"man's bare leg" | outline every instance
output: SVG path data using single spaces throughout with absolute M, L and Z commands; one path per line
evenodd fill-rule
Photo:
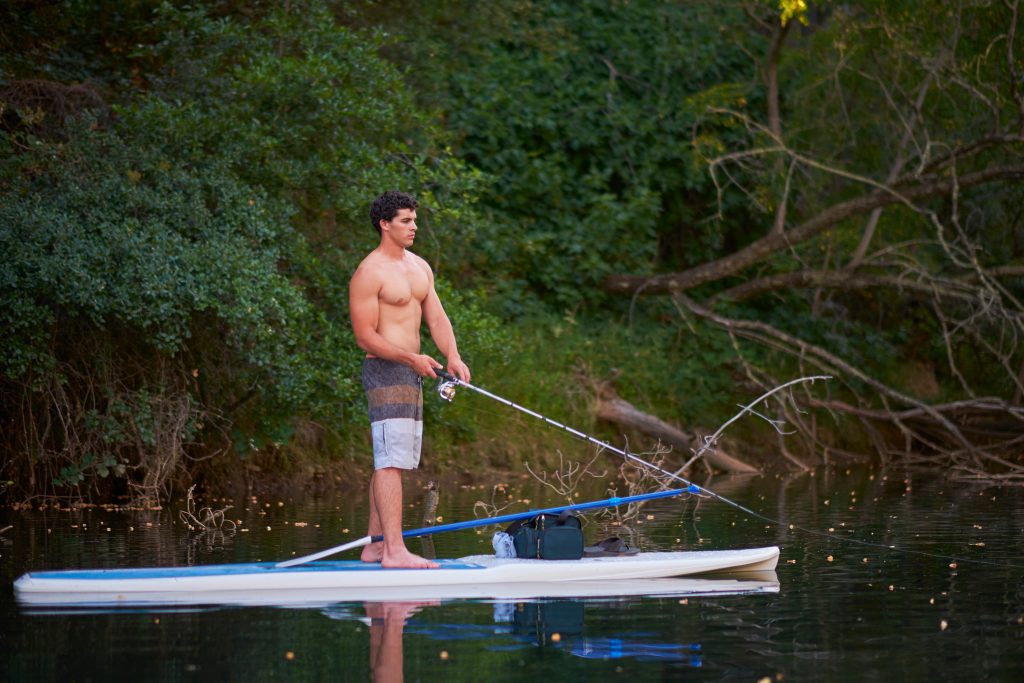
M 376 476 L 376 472 L 372 475 L 369 490 L 369 507 L 370 511 L 368 529 L 367 535 L 371 537 L 381 535 L 382 531 L 380 519 L 375 500 L 373 483 Z M 368 545 L 363 549 L 361 556 L 361 561 L 372 563 L 376 563 L 381 561 L 383 554 L 383 542 L 376 542 Z
M 372 481 L 373 493 L 373 501 L 377 511 L 384 538 L 381 562 L 383 567 L 418 568 L 437 568 L 439 565 L 412 553 L 406 548 L 402 534 L 401 522 L 402 514 L 402 491 L 401 470 L 389 467 L 378 470 L 374 473 Z
M 365 603 L 366 615 L 371 618 L 370 633 L 370 663 L 374 683 L 397 683 L 403 680 L 403 637 L 404 626 L 410 617 L 426 606 L 438 606 L 440 601 L 424 601 L 422 602 Z

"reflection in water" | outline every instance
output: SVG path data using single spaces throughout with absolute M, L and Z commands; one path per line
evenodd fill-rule
M 612 636 L 587 636 L 584 627 L 585 602 L 577 600 L 555 600 L 517 603 L 499 602 L 494 603 L 494 622 L 511 624 L 511 632 L 522 642 L 541 647 L 556 647 L 574 656 L 590 659 L 613 659 L 634 658 L 641 661 L 661 660 L 688 664 L 695 667 L 701 666 L 700 644 L 685 644 L 657 642 L 651 633 L 634 632 Z
M 703 664 L 701 643 L 679 643 L 659 641 L 656 632 L 632 631 L 610 635 L 588 632 L 585 616 L 587 604 L 592 602 L 605 611 L 612 603 L 607 600 L 559 599 L 521 601 L 493 600 L 493 623 L 437 623 L 426 620 L 412 620 L 414 616 L 426 607 L 441 605 L 441 601 L 395 602 L 365 602 L 362 613 L 349 602 L 324 607 L 322 612 L 331 619 L 360 621 L 369 627 L 370 665 L 374 681 L 381 683 L 396 683 L 404 680 L 404 638 L 411 634 L 448 644 L 463 641 L 482 641 L 485 649 L 496 652 L 536 648 L 551 648 L 578 658 L 608 660 L 631 659 L 647 662 L 660 661 L 700 668 Z M 631 601 L 623 600 L 621 606 L 628 607 Z
M 369 621 L 370 637 L 370 666 L 374 681 L 381 683 L 399 683 L 404 680 L 403 671 L 404 662 L 403 639 L 405 625 L 409 618 L 423 607 L 441 604 L 440 602 L 413 602 L 365 603 L 365 611 Z
M 0 510 L 0 526 L 13 525 L 0 542 L 0 680 L 64 680 L 71 670 L 81 680 L 115 680 L 129 671 L 138 680 L 190 681 L 197 666 L 203 680 L 364 680 L 370 676 L 367 601 L 440 601 L 396 621 L 403 639 L 385 640 L 385 614 L 379 617 L 380 646 L 399 642 L 402 654 L 376 657 L 382 664 L 402 661 L 411 681 L 614 680 L 622 668 L 632 683 L 700 677 L 712 680 L 1024 680 L 1024 592 L 1019 565 L 1024 554 L 1024 489 L 966 485 L 911 472 L 862 468 L 821 468 L 810 474 L 715 479 L 704 484 L 781 523 L 772 524 L 708 500 L 651 504 L 631 524 L 641 550 L 717 549 L 782 545 L 777 581 L 766 590 L 725 598 L 709 583 L 627 581 L 554 595 L 550 584 L 497 594 L 374 595 L 325 591 L 254 592 L 228 604 L 65 608 L 26 607 L 14 602 L 10 584 L 25 571 L 79 567 L 169 566 L 278 559 L 315 551 L 366 522 L 359 496 L 304 500 L 281 506 L 238 502 L 243 532 L 219 542 L 180 546 L 185 531 L 166 512 L 116 513 L 89 508 L 72 512 Z M 459 557 L 489 549 L 488 538 L 455 533 L 433 536 L 439 557 Z M 436 516 L 468 520 L 479 493 L 454 487 Z M 547 611 L 554 601 L 574 601 L 585 610 L 582 628 L 573 633 Z M 556 503 L 529 480 L 508 494 L 540 506 Z M 631 532 L 596 515 L 587 531 L 589 539 Z M 942 555 L 931 557 L 903 553 L 903 549 Z

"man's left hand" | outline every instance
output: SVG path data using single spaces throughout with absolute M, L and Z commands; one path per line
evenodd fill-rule
M 458 378 L 464 382 L 469 383 L 471 378 L 470 370 L 466 364 L 459 358 L 452 359 L 448 359 L 448 364 L 447 369 L 448 373 Z

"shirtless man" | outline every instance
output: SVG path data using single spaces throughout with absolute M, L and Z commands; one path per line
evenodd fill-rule
M 384 541 L 365 546 L 361 559 L 367 562 L 381 562 L 384 567 L 435 568 L 439 565 L 409 552 L 402 536 L 402 471 L 416 468 L 419 463 L 422 434 L 422 377 L 437 378 L 434 369 L 443 367 L 438 361 L 420 352 L 420 322 L 425 319 L 434 343 L 447 360 L 447 371 L 468 383 L 471 371 L 460 358 L 452 326 L 435 291 L 433 273 L 426 261 L 407 250 L 416 238 L 416 200 L 404 193 L 389 190 L 374 201 L 370 211 L 371 221 L 380 234 L 380 245 L 362 260 L 350 283 L 350 316 L 357 344 L 368 353 L 363 363 L 363 383 L 367 393 L 373 443 L 375 472 L 372 477 L 369 496 L 370 512 L 368 536 L 384 535 Z

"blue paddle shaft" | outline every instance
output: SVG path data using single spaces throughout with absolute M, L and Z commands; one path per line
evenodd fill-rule
M 646 494 L 623 497 L 614 497 L 602 500 L 528 511 L 495 517 L 477 519 L 443 525 L 403 531 L 403 537 L 412 537 L 526 519 L 542 514 L 593 509 L 679 495 L 685 493 L 701 493 L 703 489 L 691 483 L 687 488 L 668 490 Z M 308 555 L 277 563 L 275 567 L 282 568 L 302 565 L 341 552 L 384 540 L 382 535 L 364 537 L 354 541 Z
M 472 520 L 403 531 L 403 537 L 414 537 L 464 529 L 469 528 L 509 522 L 525 519 L 529 519 L 541 514 L 556 514 L 568 511 L 579 511 L 610 507 L 653 499 L 671 497 L 687 493 L 699 493 L 701 489 L 695 484 L 683 489 L 674 489 L 639 495 L 623 497 L 614 497 L 602 500 L 549 508 L 532 510 L 500 516 Z M 371 542 L 379 542 L 384 540 L 383 535 L 372 536 Z

